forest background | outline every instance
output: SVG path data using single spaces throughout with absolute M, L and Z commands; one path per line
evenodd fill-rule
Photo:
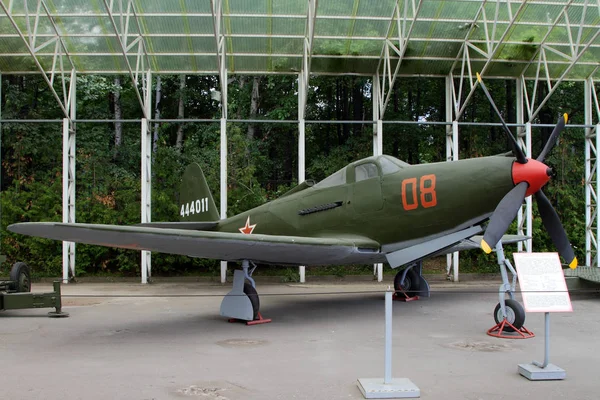
M 54 123 L 2 123 L 1 252 L 8 256 L 7 265 L 20 261 L 28 262 L 35 276 L 62 276 L 62 242 L 12 234 L 5 229 L 11 223 L 31 221 L 62 221 L 62 114 L 43 79 L 35 75 L 18 76 L 4 75 L 2 79 L 1 106 L 3 119 L 54 119 Z M 124 76 L 78 75 L 77 80 L 77 119 L 115 119 L 123 122 L 76 122 L 76 221 L 81 223 L 130 224 L 140 223 L 141 186 L 140 179 L 140 106 L 130 81 Z M 297 75 L 247 76 L 230 76 L 228 96 L 229 118 L 278 120 L 282 123 L 228 123 L 228 215 L 233 215 L 273 199 L 297 184 L 298 123 L 282 121 L 297 119 Z M 219 201 L 220 104 L 210 94 L 219 88 L 217 76 L 179 75 L 155 77 L 152 83 L 154 119 L 210 119 L 215 122 L 174 122 L 152 123 L 152 221 L 176 221 L 179 217 L 179 182 L 184 169 L 191 161 L 200 162 L 218 205 Z M 370 78 L 311 76 L 306 113 L 306 123 L 306 179 L 320 180 L 352 161 L 372 155 L 372 107 Z M 567 127 L 547 162 L 557 174 L 543 190 L 556 209 L 580 260 L 585 260 L 584 129 Z M 394 87 L 383 121 L 445 121 L 445 79 L 412 78 L 399 80 Z M 413 164 L 445 161 L 446 126 L 383 123 L 383 152 Z M 140 272 L 140 252 L 136 251 L 78 244 L 76 250 L 76 276 L 104 275 L 137 276 Z M 568 113 L 570 124 L 584 124 L 584 88 L 582 82 L 563 82 L 533 123 L 554 124 L 561 113 Z M 459 133 L 459 158 L 479 157 L 508 151 L 510 146 L 500 126 L 461 126 Z M 153 276 L 196 275 L 219 275 L 219 262 L 154 252 L 152 260 Z M 515 80 L 488 80 L 487 84 L 505 120 L 510 123 L 516 121 Z M 482 91 L 477 90 L 460 122 L 500 122 Z M 495 258 L 480 251 L 461 252 L 461 272 L 496 272 Z M 534 202 L 533 236 L 534 251 L 556 251 L 542 225 Z M 334 268 L 310 268 L 306 274 L 347 274 L 372 272 L 372 266 L 342 266 Z M 541 150 L 553 128 L 533 128 L 532 145 L 534 158 Z M 295 280 L 295 270 L 263 268 L 262 274 L 283 274 Z M 547 89 L 541 82 L 537 91 L 540 98 L 546 97 Z M 361 124 L 342 124 L 334 121 L 366 121 Z M 514 222 L 508 233 L 517 233 Z

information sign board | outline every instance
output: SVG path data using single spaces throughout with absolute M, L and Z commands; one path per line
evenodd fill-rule
M 572 312 L 572 305 L 558 253 L 545 252 L 543 253 L 514 253 L 513 256 L 515 261 L 518 278 L 524 305 L 526 312 Z

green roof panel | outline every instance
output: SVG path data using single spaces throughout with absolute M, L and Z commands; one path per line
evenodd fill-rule
M 303 65 L 304 49 L 311 44 L 306 35 L 308 26 L 314 26 L 314 38 L 307 53 L 312 54 L 311 73 L 373 75 L 382 65 L 380 58 L 387 38 L 399 48 L 399 28 L 407 45 L 399 73 L 447 77 L 453 67 L 461 66 L 465 40 L 482 51 L 469 50 L 473 72 L 486 68 L 485 76 L 516 77 L 523 73 L 528 77 L 535 75 L 541 47 L 545 49 L 548 73 L 556 80 L 567 70 L 566 79 L 585 79 L 587 74 L 597 76 L 600 54 L 600 4 L 594 1 L 578 0 L 493 1 L 449 0 L 398 1 L 394 0 L 321 0 L 312 2 L 292 0 L 233 0 L 211 1 L 183 0 L 175 1 L 153 0 L 113 1 L 93 0 L 27 0 L 11 2 L 9 12 L 0 14 L 0 73 L 40 73 L 29 51 L 34 53 L 47 73 L 52 69 L 55 49 L 61 54 L 67 53 L 78 72 L 129 73 L 129 69 L 143 68 L 138 62 L 138 51 L 142 53 L 143 67 L 162 73 L 218 73 L 218 42 L 224 43 L 226 67 L 230 73 L 297 73 Z M 310 4 L 316 5 L 316 17 L 313 22 L 307 19 Z M 584 52 L 573 66 L 572 52 Z M 400 59 L 390 48 L 392 66 Z M 223 8 L 214 14 L 211 7 L 219 5 Z M 65 68 L 72 68 L 65 54 Z M 130 62 L 125 62 L 124 51 Z

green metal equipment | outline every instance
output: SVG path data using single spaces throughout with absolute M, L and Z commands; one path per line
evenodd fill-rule
M 4 281 L 0 281 L 0 311 L 9 310 L 35 308 L 54 308 L 56 310 L 48 313 L 48 317 L 67 317 L 70 315 L 62 311 L 61 290 L 60 281 L 53 282 L 53 292 L 41 293 L 31 293 L 31 279 L 30 270 L 26 263 L 22 262 L 17 262 L 11 268 L 9 280 Z M 6 256 L 0 254 L 0 265 L 6 261 Z

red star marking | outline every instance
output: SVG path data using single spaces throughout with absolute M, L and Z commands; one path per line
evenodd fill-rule
M 239 228 L 239 231 L 244 234 L 251 234 L 253 231 L 256 225 L 257 224 L 250 225 L 249 222 L 249 215 L 248 217 L 245 226 L 241 228 Z

